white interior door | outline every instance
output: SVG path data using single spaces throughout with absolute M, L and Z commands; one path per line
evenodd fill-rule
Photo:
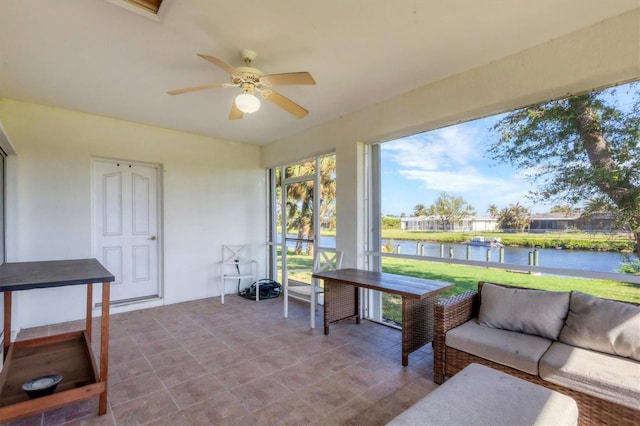
M 115 277 L 111 290 L 111 302 L 120 302 L 145 299 L 159 296 L 158 195 L 158 167 L 123 162 L 96 160 L 93 163 L 93 227 L 94 255 Z

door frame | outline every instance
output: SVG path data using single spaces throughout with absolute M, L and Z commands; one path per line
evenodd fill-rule
M 90 192 L 91 206 L 90 212 L 91 216 L 91 249 L 92 257 L 96 258 L 95 247 L 95 235 L 94 233 L 96 225 L 95 221 L 94 184 L 94 163 L 98 162 L 119 163 L 124 163 L 152 168 L 156 170 L 156 201 L 157 223 L 157 264 L 158 292 L 157 297 L 149 297 L 119 302 L 111 302 L 111 306 L 116 308 L 120 306 L 133 305 L 163 300 L 164 296 L 164 263 L 163 212 L 163 164 L 117 158 L 92 156 L 90 160 L 90 165 L 91 177 L 90 182 L 91 188 Z M 100 307 L 101 303 L 94 303 L 94 309 Z
M 272 202 L 270 206 L 272 222 L 270 226 L 272 231 L 271 240 L 271 254 L 273 273 L 272 272 L 273 279 L 277 279 L 277 248 L 281 247 L 281 278 L 284 291 L 284 318 L 288 318 L 288 284 L 287 261 L 287 241 L 301 241 L 313 243 L 314 250 L 318 249 L 320 233 L 320 225 L 319 216 L 321 199 L 320 186 L 320 160 L 321 156 L 314 156 L 313 160 L 315 164 L 315 171 L 313 174 L 297 176 L 285 178 L 285 170 L 290 166 L 301 162 L 296 162 L 272 168 L 272 170 L 280 169 L 280 185 L 281 189 L 280 198 L 280 207 L 281 212 L 280 223 L 277 223 L 277 216 L 274 212 L 276 208 L 275 186 L 276 186 L 275 176 L 272 173 L 271 186 Z M 312 217 L 314 233 L 314 239 L 309 239 L 287 238 L 287 210 L 286 206 L 287 198 L 287 186 L 307 181 L 313 182 L 313 208 Z M 281 240 L 278 244 L 276 237 L 278 227 L 280 230 Z

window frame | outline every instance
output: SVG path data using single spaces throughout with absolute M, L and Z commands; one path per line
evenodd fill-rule
M 365 253 L 371 270 L 381 271 L 381 267 L 376 269 L 378 261 L 385 257 L 423 261 L 429 261 L 486 268 L 489 264 L 485 261 L 480 261 L 416 255 L 392 253 L 384 253 L 378 248 L 382 239 L 380 221 L 379 216 L 376 223 L 375 213 L 381 213 L 381 185 L 380 176 L 382 172 L 380 161 L 382 157 L 380 147 L 383 142 L 369 145 L 369 158 L 368 167 L 371 171 L 369 178 L 369 201 L 370 209 L 368 229 L 370 229 L 369 244 Z M 489 265 L 498 269 L 507 269 L 521 272 L 549 274 L 582 278 L 599 279 L 636 284 L 640 284 L 640 276 L 636 275 L 610 272 L 589 271 L 566 268 L 559 268 L 506 263 L 490 262 Z M 377 231 L 380 238 L 377 246 L 373 244 L 376 240 L 372 233 Z M 377 178 L 373 177 L 377 173 Z

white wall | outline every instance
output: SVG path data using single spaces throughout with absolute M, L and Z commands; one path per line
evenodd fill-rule
M 338 215 L 337 247 L 345 251 L 345 262 L 351 266 L 362 261 L 351 257 L 361 255 L 364 248 L 362 201 L 364 182 L 345 182 L 351 179 L 365 179 L 361 172 L 364 150 L 356 147 L 364 143 L 381 142 L 498 113 L 564 96 L 610 85 L 640 79 L 640 8 L 627 13 L 505 58 L 422 87 L 304 132 L 270 144 L 262 149 L 261 165 L 268 167 L 291 162 L 324 152 L 337 151 L 337 195 Z
M 163 173 L 163 230 L 161 240 L 164 251 L 164 303 L 173 303 L 219 295 L 219 275 L 216 262 L 220 260 L 222 243 L 251 243 L 255 254 L 264 258 L 266 221 L 264 212 L 266 175 L 259 164 L 259 147 L 242 144 L 38 105 L 0 99 L 0 118 L 18 153 L 10 159 L 15 175 L 15 186 L 7 214 L 7 261 L 49 260 L 92 257 L 91 224 L 91 158 L 102 157 L 161 164 Z M 84 312 L 85 291 L 84 286 L 16 292 L 14 323 L 22 328 L 82 318 Z M 264 274 L 265 261 L 261 261 L 260 275 Z

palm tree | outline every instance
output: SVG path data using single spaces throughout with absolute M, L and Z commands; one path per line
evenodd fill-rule
M 298 239 L 309 238 L 309 235 L 313 228 L 312 224 L 313 194 L 313 181 L 303 181 L 287 185 L 287 197 L 286 201 L 287 213 L 287 231 L 296 229 Z M 285 170 L 285 178 L 291 177 L 310 175 L 314 173 L 315 163 L 311 160 L 289 166 Z M 302 254 L 302 241 L 297 241 L 295 249 L 295 254 Z
M 314 239 L 315 235 L 313 223 L 313 211 L 314 189 L 312 180 L 307 180 L 288 185 L 287 194 L 287 216 L 288 220 L 287 227 L 292 230 L 296 230 L 298 239 Z M 321 201 L 319 214 L 320 218 L 331 216 L 329 221 L 335 223 L 336 212 L 335 203 L 336 190 L 335 175 L 336 162 L 335 155 L 320 157 L 320 189 Z M 285 173 L 286 177 L 314 175 L 316 162 L 312 159 L 287 167 Z M 294 254 L 303 254 L 303 241 L 297 241 Z M 308 243 L 306 253 L 313 256 L 313 244 Z
M 425 206 L 423 205 L 425 204 L 417 204 L 414 208 L 414 216 L 418 217 L 421 216 L 425 216 L 427 215 L 427 211 Z
M 321 196 L 319 218 L 328 218 L 335 228 L 336 207 L 335 203 L 336 193 L 336 183 L 335 179 L 336 161 L 335 155 L 320 157 L 320 192 Z
M 504 230 L 516 230 L 523 233 L 530 224 L 531 220 L 531 212 L 529 208 L 521 205 L 517 202 L 516 204 L 510 204 L 507 208 L 503 208 L 500 212 L 498 218 L 498 226 Z

